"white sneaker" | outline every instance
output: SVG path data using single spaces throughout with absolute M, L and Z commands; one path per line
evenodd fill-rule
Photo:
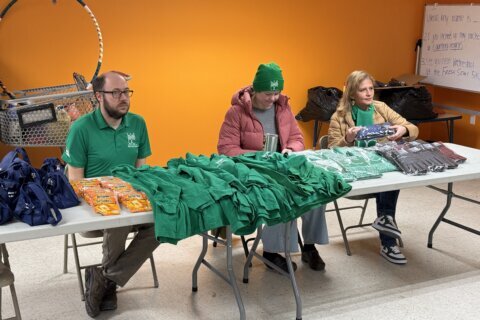
M 393 238 L 400 239 L 401 237 L 401 232 L 398 228 L 394 221 L 393 217 L 388 215 L 384 215 L 386 216 L 381 216 L 379 217 L 373 222 L 372 227 L 381 233 L 391 237 Z
M 381 246 L 380 254 L 387 260 L 392 263 L 397 264 L 406 264 L 407 260 L 405 256 L 403 255 L 398 247 L 399 246 L 393 245 L 395 246 Z

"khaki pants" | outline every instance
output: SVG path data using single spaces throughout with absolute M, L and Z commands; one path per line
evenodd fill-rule
M 104 230 L 103 247 L 103 256 L 102 265 L 104 269 L 104 275 L 109 279 L 113 281 L 120 286 L 124 286 L 150 256 L 160 243 L 155 239 L 154 224 L 145 224 L 143 225 L 130 226 L 108 229 Z M 134 231 L 138 232 L 130 244 L 126 250 L 125 245 L 129 233 Z

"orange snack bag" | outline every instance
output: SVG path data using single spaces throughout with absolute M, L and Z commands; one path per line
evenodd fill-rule
M 120 214 L 120 209 L 117 203 L 114 204 L 101 204 L 93 206 L 94 211 L 97 213 L 104 215 L 116 215 Z
M 137 200 L 132 200 L 121 203 L 131 212 L 144 212 L 151 211 L 152 209 L 150 203 L 148 199 L 135 199 Z
M 107 189 L 95 188 L 87 188 L 84 193 L 84 197 L 88 204 L 89 204 L 93 207 L 95 212 L 104 215 L 109 215 L 120 214 L 120 208 L 117 202 L 116 197 L 112 190 Z
M 82 180 L 78 180 L 70 181 L 70 182 L 75 192 L 78 196 L 83 197 L 85 189 L 87 188 L 100 187 L 100 181 L 96 179 L 80 179 Z
M 137 191 L 135 190 L 131 190 L 118 194 L 119 202 L 124 206 L 131 212 L 143 212 L 152 210 L 151 205 L 144 192 Z
M 105 203 L 114 203 L 116 202 L 116 198 L 114 194 L 111 190 L 105 189 L 98 187 L 94 187 L 92 188 L 86 188 L 84 191 L 84 198 L 89 205 L 93 206 L 96 202 Z
M 123 180 L 117 177 L 100 177 L 100 185 L 101 183 L 102 187 L 107 188 L 110 186 L 120 184 L 127 184 Z
M 116 177 L 102 177 L 100 181 L 101 186 L 105 188 L 110 189 L 116 192 L 124 192 L 128 190 L 133 190 L 132 186 L 128 183 Z

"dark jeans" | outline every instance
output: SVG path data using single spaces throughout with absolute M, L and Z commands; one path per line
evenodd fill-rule
M 399 190 L 393 190 L 395 191 L 382 192 L 376 194 L 377 216 L 380 217 L 386 215 L 392 216 L 395 221 L 395 216 L 397 200 L 399 195 Z M 396 239 L 382 234 L 380 234 L 380 238 L 382 245 L 387 246 L 392 246 L 396 245 Z

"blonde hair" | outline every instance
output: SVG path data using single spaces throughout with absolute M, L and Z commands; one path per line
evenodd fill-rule
M 337 108 L 337 111 L 340 116 L 344 117 L 347 112 L 351 111 L 352 107 L 354 104 L 354 95 L 357 91 L 361 83 L 366 79 L 371 80 L 373 85 L 375 82 L 374 78 L 371 75 L 364 71 L 353 71 L 347 78 L 343 95 L 341 99 Z

